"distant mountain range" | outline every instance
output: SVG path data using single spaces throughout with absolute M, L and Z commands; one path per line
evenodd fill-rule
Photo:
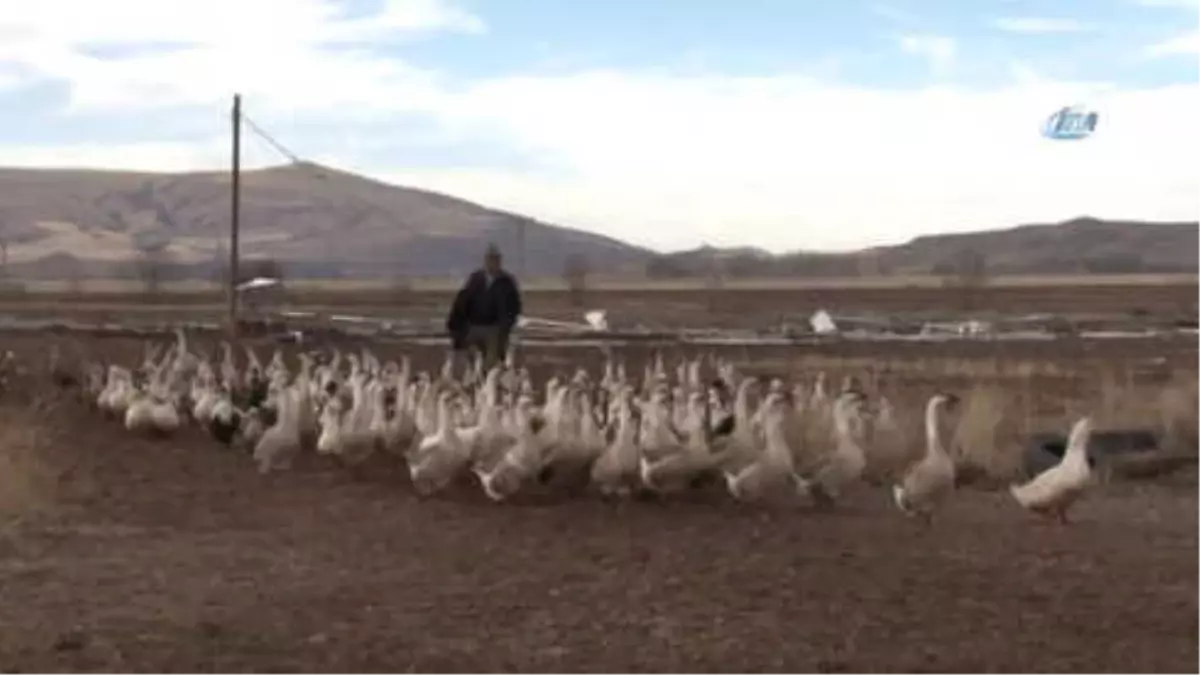
M 1200 264 L 1200 222 L 1178 222 L 1110 221 L 1083 217 L 1059 223 L 1022 225 L 1008 229 L 918 237 L 904 244 L 841 254 L 799 252 L 777 255 L 751 249 L 716 249 L 707 247 L 658 257 L 650 263 L 658 276 L 700 276 L 715 268 L 726 276 L 845 277 L 887 275 L 966 275 L 984 273 L 991 275 L 1056 275 L 1158 273 L 1196 273 Z
M 514 269 L 521 262 L 515 253 L 523 229 L 526 272 L 535 276 L 560 274 L 569 255 L 583 255 L 595 268 L 639 267 L 653 252 L 603 236 L 561 227 L 431 192 L 394 186 L 320 165 L 300 163 L 283 167 L 243 172 L 241 183 L 241 254 L 246 257 L 278 260 L 291 275 L 304 276 L 384 277 L 402 275 L 461 275 L 477 266 L 488 241 L 501 246 Z M 8 242 L 12 276 L 60 277 L 65 268 L 85 268 L 87 276 L 125 276 L 144 249 L 155 249 L 177 269 L 198 274 L 224 260 L 230 220 L 230 181 L 228 173 L 153 174 L 111 171 L 0 169 L 0 233 Z
M 570 261 L 586 260 L 588 268 L 610 274 L 665 276 L 765 276 L 823 277 L 902 274 L 958 274 L 984 267 L 988 274 L 1057 274 L 1197 271 L 1198 223 L 1155 223 L 1081 218 L 1057 224 L 1025 225 L 1005 230 L 920 237 L 906 244 L 845 254 L 811 253 L 771 254 L 752 248 L 694 250 L 664 255 L 611 238 L 538 221 L 436 193 L 391 185 L 320 165 L 299 162 L 289 166 L 245 172 L 242 177 L 242 253 L 246 258 L 275 260 L 292 277 L 337 277 L 458 276 L 475 267 L 487 241 L 504 248 L 509 266 L 533 277 L 559 276 Z M 136 277 L 139 263 L 151 256 L 170 268 L 170 277 L 206 277 L 220 272 L 230 217 L 230 186 L 227 172 L 164 174 L 85 170 L 0 169 L 0 243 L 5 246 L 10 276 L 21 278 Z M 524 261 L 517 252 L 523 235 Z

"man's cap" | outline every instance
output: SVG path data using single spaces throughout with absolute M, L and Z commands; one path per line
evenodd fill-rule
M 493 243 L 489 243 L 485 251 L 485 258 L 497 258 L 501 257 L 501 253 L 499 247 Z

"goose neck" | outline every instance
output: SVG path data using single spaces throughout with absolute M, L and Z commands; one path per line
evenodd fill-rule
M 851 414 L 847 406 L 843 401 L 835 405 L 833 412 L 835 429 L 839 437 L 844 438 L 851 436 L 851 422 L 850 418 Z
M 444 436 L 452 432 L 454 426 L 453 421 L 454 408 L 449 399 L 443 399 L 438 402 L 438 434 Z
M 935 455 L 939 456 L 944 454 L 944 449 L 942 444 L 940 428 L 940 414 L 942 403 L 941 399 L 932 399 L 926 408 L 925 422 L 927 442 L 927 450 L 930 455 Z

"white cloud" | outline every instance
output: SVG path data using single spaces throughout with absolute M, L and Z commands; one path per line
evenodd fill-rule
M 436 138 L 507 144 L 537 161 L 534 167 L 432 169 L 410 164 L 402 153 L 384 159 L 345 143 L 318 161 L 663 248 L 709 243 L 759 245 L 773 250 L 800 248 L 837 249 L 901 240 L 926 232 L 966 230 L 1077 216 L 1192 219 L 1200 208 L 1195 157 L 1200 155 L 1200 135 L 1192 121 L 1200 111 L 1200 87 L 1192 84 L 1129 91 L 1100 83 L 1054 82 L 1025 67 L 1011 85 L 990 90 L 943 88 L 872 90 L 786 74 L 767 76 L 680 76 L 667 73 L 589 71 L 557 76 L 513 76 L 458 82 L 367 51 L 331 51 L 322 43 L 322 25 L 346 25 L 346 20 L 316 10 L 333 5 L 309 0 L 290 0 L 295 31 L 276 31 L 258 61 L 242 61 L 245 46 L 232 39 L 179 52 L 102 58 L 81 52 L 76 37 L 27 41 L 15 53 L 68 82 L 75 111 L 133 113 L 169 104 L 212 113 L 211 134 L 191 143 L 156 139 L 153 127 L 142 144 L 62 146 L 0 145 L 2 163 L 34 166 L 74 165 L 178 170 L 227 166 L 225 76 L 240 76 L 250 113 L 269 129 L 287 125 L 295 111 L 322 125 L 321 135 L 368 133 L 366 146 L 406 132 L 387 121 L 399 117 L 434 120 Z M 1097 135 L 1083 142 L 1054 142 L 1039 137 L 1040 124 L 1057 108 L 1080 100 L 1101 110 Z M 909 45 L 932 59 L 953 60 L 953 42 L 916 42 Z M 246 165 L 259 166 L 273 158 L 265 148 L 251 144 Z M 423 19 L 425 27 L 466 28 L 471 22 Z M 295 151 L 316 145 L 313 138 L 282 137 Z M 202 11 L 187 15 L 185 0 L 175 0 L 172 11 L 201 19 Z M 0 64 L 13 54 L 9 41 L 0 40 Z M 97 28 L 89 40 L 118 44 Z M 439 7 L 453 17 L 454 10 L 428 0 L 411 7 Z M 352 25 L 387 25 L 376 15 Z M 134 29 L 122 24 L 111 29 L 128 38 Z M 27 33 L 43 30 L 26 18 Z M 0 1 L 0 31 L 8 18 Z M 376 35 L 356 27 L 346 34 Z M 84 31 L 52 26 L 44 30 Z
M 992 25 L 1002 31 L 1021 34 L 1037 34 L 1082 32 L 1091 30 L 1092 26 L 1074 19 L 1066 18 L 1034 17 L 1004 17 L 992 20 Z
M 1151 46 L 1146 49 L 1146 55 L 1153 57 L 1158 57 L 1182 55 L 1195 55 L 1200 54 L 1200 31 L 1194 31 L 1187 34 L 1181 35 Z
M 321 44 L 343 41 L 360 41 L 387 36 L 394 32 L 446 30 L 477 32 L 484 30 L 483 20 L 440 0 L 385 0 L 380 10 L 365 18 L 344 16 L 347 3 L 330 0 L 216 0 L 183 2 L 167 4 L 151 0 L 107 0 L 101 4 L 74 0 L 40 0 L 34 4 L 16 0 L 0 0 L 0 28 L 8 39 L 25 39 L 72 45 L 119 45 L 131 43 L 188 43 L 200 45 L 248 45 L 286 41 Z
M 31 76 L 58 79 L 69 84 L 73 112 L 217 103 L 235 90 L 304 112 L 315 107 L 370 108 L 379 84 L 399 85 L 403 96 L 421 96 L 426 86 L 419 72 L 397 61 L 381 59 L 366 47 L 382 47 L 410 35 L 441 30 L 476 32 L 484 30 L 483 21 L 440 0 L 387 0 L 380 11 L 363 19 L 343 16 L 345 4 L 329 0 L 215 0 L 205 1 L 111 0 L 81 3 L 74 0 L 41 0 L 35 3 L 0 0 L 0 59 L 23 67 Z M 142 46 L 128 55 L 107 58 L 90 53 L 86 48 L 120 47 Z
M 899 38 L 899 45 L 902 50 L 907 53 L 921 56 L 927 59 L 934 74 L 939 76 L 947 74 L 953 66 L 956 54 L 956 43 L 954 39 L 946 36 L 926 35 L 906 35 Z

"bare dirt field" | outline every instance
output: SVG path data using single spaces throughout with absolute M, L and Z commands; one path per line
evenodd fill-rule
M 782 315 L 806 315 L 823 308 L 840 312 L 926 312 L 939 309 L 957 312 L 1024 314 L 1050 312 L 1073 314 L 1103 313 L 1195 319 L 1197 312 L 1197 286 L 1195 278 L 1134 279 L 1106 278 L 1103 284 L 1083 278 L 1068 277 L 1047 283 L 1007 283 L 1001 278 L 977 288 L 947 288 L 925 283 L 878 285 L 790 285 L 781 283 L 706 289 L 694 285 L 600 286 L 574 296 L 561 287 L 534 286 L 525 290 L 526 313 L 536 317 L 578 319 L 584 308 L 604 308 L 617 323 L 642 322 L 673 326 L 745 326 L 777 321 Z M 109 320 L 138 315 L 219 319 L 226 309 L 219 291 L 211 289 L 148 294 L 126 291 L 66 292 L 34 292 L 0 297 L 0 313 L 47 316 L 68 314 L 82 320 Z M 413 315 L 441 317 L 452 296 L 453 286 L 400 288 L 372 287 L 356 289 L 298 285 L 281 299 L 280 305 L 309 311 L 399 316 Z
M 1148 481 L 1101 484 L 1081 503 L 1068 528 L 1038 522 L 1014 505 L 1006 492 L 963 487 L 928 531 L 896 513 L 886 488 L 863 485 L 831 514 L 800 505 L 769 508 L 734 504 L 718 490 L 665 502 L 610 503 L 591 497 L 495 505 L 469 484 L 430 500 L 416 497 L 401 466 L 380 458 L 356 476 L 311 457 L 291 472 L 259 477 L 246 457 L 190 430 L 170 440 L 141 440 L 45 386 L 41 358 L 53 337 L 0 332 L 0 350 L 13 349 L 20 367 L 0 399 L 0 671 L 597 671 L 821 671 L 1016 671 L 1189 672 L 1197 665 L 1197 494 L 1194 470 Z M 1150 393 L 1196 373 L 1195 340 L 1026 344 L 871 345 L 858 343 L 726 352 L 750 372 L 779 373 L 887 371 L 893 398 L 920 398 L 932 389 L 1013 391 L 1022 426 L 1063 429 L 1072 415 L 1107 406 L 1110 421 L 1136 409 L 1135 422 L 1157 424 L 1162 409 Z M 599 353 L 548 349 L 526 353 L 536 377 L 599 361 Z M 141 343 L 127 338 L 86 338 L 78 344 L 88 355 L 133 364 Z M 379 346 L 380 357 L 411 353 L 421 368 L 437 367 L 442 348 Z M 626 349 L 620 354 L 638 369 L 648 350 Z

